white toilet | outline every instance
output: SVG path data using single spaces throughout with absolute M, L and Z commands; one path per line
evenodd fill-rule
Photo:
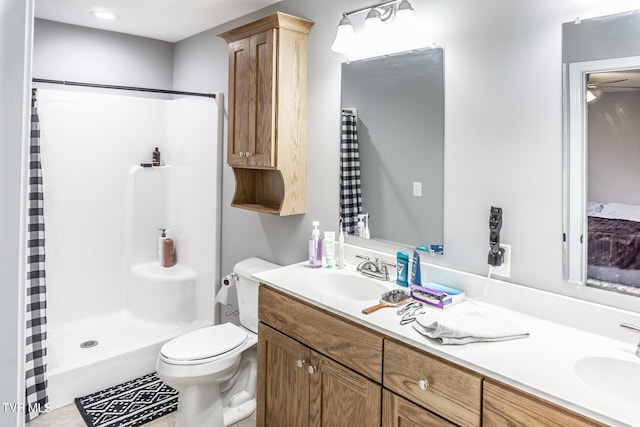
M 250 258 L 236 264 L 234 269 L 238 298 L 238 307 L 241 326 L 228 323 L 201 328 L 177 337 L 162 346 L 156 366 L 159 377 L 168 385 L 179 391 L 177 421 L 175 426 L 184 427 L 226 427 L 252 414 L 256 407 L 257 358 L 258 296 L 258 282 L 251 278 L 253 274 L 279 267 L 278 265 L 256 258 Z

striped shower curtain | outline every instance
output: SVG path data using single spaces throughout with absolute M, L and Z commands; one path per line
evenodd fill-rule
M 26 391 L 25 402 L 25 421 L 32 419 L 45 409 L 48 401 L 47 393 L 46 364 L 46 300 L 45 267 L 43 188 L 40 154 L 40 134 L 39 119 L 37 111 L 36 90 L 32 88 L 29 169 L 28 218 L 27 241 L 27 275 L 26 298 L 26 316 L 25 387 Z
M 339 211 L 343 229 L 347 234 L 353 234 L 358 221 L 357 215 L 362 213 L 362 200 L 360 174 L 360 163 L 357 128 L 357 116 L 351 111 L 344 109 L 341 116 L 341 134 L 340 157 L 340 207 Z

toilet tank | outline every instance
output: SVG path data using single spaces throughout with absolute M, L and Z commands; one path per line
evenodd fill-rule
M 236 286 L 237 292 L 239 317 L 241 325 L 257 334 L 258 324 L 258 293 L 259 281 L 252 279 L 252 275 L 279 267 L 281 266 L 256 257 L 253 257 L 239 262 L 235 265 L 233 270 L 236 275 Z

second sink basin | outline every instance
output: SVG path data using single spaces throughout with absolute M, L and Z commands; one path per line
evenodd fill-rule
M 314 291 L 322 294 L 340 299 L 358 301 L 379 300 L 382 294 L 390 290 L 380 282 L 359 276 L 336 273 L 334 274 L 326 274 L 314 278 L 311 284 Z
M 577 361 L 575 367 L 578 376 L 585 382 L 599 391 L 615 397 L 623 401 L 630 402 L 640 406 L 640 358 L 638 363 L 620 359 L 605 357 L 586 357 Z

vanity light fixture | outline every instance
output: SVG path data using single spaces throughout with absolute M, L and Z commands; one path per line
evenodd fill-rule
M 408 0 L 390 0 L 342 13 L 344 14 L 338 26 L 335 40 L 331 48 L 334 52 L 343 53 L 348 52 L 353 45 L 355 40 L 354 30 L 349 16 L 355 14 L 368 11 L 364 24 L 364 35 L 369 38 L 379 36 L 383 28 L 383 24 L 390 21 L 397 16 L 399 20 L 408 20 L 413 14 L 413 8 Z

